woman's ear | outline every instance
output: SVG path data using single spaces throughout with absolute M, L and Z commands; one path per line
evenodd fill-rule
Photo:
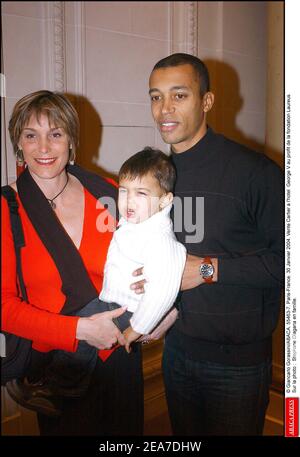
M 164 209 L 167 206 L 172 203 L 173 199 L 173 194 L 172 192 L 168 192 L 168 193 L 163 195 L 160 199 L 159 206 L 160 209 Z

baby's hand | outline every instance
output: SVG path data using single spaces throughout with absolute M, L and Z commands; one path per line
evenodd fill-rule
M 123 333 L 124 336 L 126 341 L 125 346 L 126 351 L 129 353 L 131 352 L 130 345 L 133 342 L 138 339 L 141 335 L 141 334 L 134 331 L 130 325 Z

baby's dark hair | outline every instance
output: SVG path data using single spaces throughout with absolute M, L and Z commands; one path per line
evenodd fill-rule
M 145 147 L 143 150 L 138 152 L 125 161 L 121 167 L 119 173 L 119 180 L 124 179 L 134 179 L 138 177 L 141 178 L 149 173 L 158 180 L 160 187 L 166 192 L 173 192 L 173 190 L 176 178 L 176 173 L 175 168 L 170 157 L 161 151 L 150 147 Z

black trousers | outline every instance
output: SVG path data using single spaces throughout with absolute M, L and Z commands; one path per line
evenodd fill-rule
M 163 372 L 169 413 L 173 434 L 177 436 L 257 436 L 263 434 L 265 416 L 269 400 L 269 388 L 271 380 L 271 360 L 269 359 L 255 365 L 245 366 L 234 366 L 203 360 L 196 360 L 189 357 L 184 348 L 180 349 L 167 337 L 165 342 L 163 358 Z
M 139 343 L 132 346 L 132 351 L 129 355 L 123 347 L 118 349 L 104 362 L 98 358 L 87 394 L 78 399 L 63 399 L 62 415 L 56 419 L 38 413 L 38 419 L 41 435 L 62 436 L 106 436 L 143 435 L 144 406 L 143 391 L 143 380 L 141 348 Z
M 98 355 L 98 351 L 95 347 L 91 346 L 84 341 L 79 341 L 77 349 L 75 353 L 59 350 L 52 351 L 52 359 L 45 369 L 45 376 L 48 383 L 54 387 L 65 389 L 67 391 L 71 390 L 75 394 L 79 396 L 86 392 L 90 383 L 92 374 L 96 366 Z M 90 302 L 73 315 L 84 317 L 88 317 L 95 314 L 113 310 L 120 308 L 120 305 L 113 303 L 106 303 L 102 301 L 97 297 Z M 130 324 L 130 319 L 133 313 L 126 311 L 120 317 L 112 319 L 116 326 L 123 332 Z

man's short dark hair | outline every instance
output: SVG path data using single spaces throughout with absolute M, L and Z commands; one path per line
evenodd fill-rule
M 125 161 L 121 167 L 119 173 L 119 180 L 124 179 L 128 179 L 132 180 L 136 178 L 140 178 L 150 173 L 155 178 L 156 178 L 161 188 L 166 192 L 172 192 L 173 190 L 176 178 L 176 173 L 175 168 L 170 157 L 161 151 L 150 147 L 145 147 L 143 150 L 138 152 Z
M 203 61 L 196 57 L 190 54 L 182 53 L 176 53 L 171 55 L 164 58 L 157 62 L 152 71 L 161 68 L 174 67 L 182 65 L 189 64 L 193 67 L 199 79 L 200 85 L 200 95 L 202 96 L 210 90 L 210 85 L 208 69 L 207 68 Z

